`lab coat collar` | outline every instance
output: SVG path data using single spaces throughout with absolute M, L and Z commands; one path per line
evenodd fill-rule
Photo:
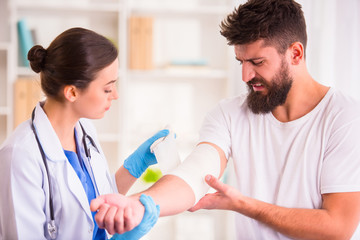
M 67 159 L 64 153 L 63 148 L 60 141 L 53 128 L 46 114 L 41 106 L 43 102 L 39 102 L 35 108 L 34 125 L 41 145 L 44 150 L 46 156 L 48 160 L 56 162 L 57 161 L 64 161 Z
M 67 159 L 60 141 L 51 124 L 46 114 L 41 106 L 44 102 L 39 102 L 35 108 L 35 115 L 34 122 L 35 128 L 39 138 L 39 140 L 44 150 L 46 156 L 48 160 L 53 161 L 64 161 Z M 77 132 L 77 142 L 79 145 L 80 153 L 83 158 L 86 157 L 84 149 L 83 141 L 82 140 L 83 136 L 83 132 L 80 126 L 79 122 L 77 122 L 75 128 Z

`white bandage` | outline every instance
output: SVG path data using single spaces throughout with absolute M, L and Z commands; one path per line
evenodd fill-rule
M 210 187 L 205 181 L 205 176 L 209 174 L 218 177 L 220 173 L 220 158 L 217 150 L 212 146 L 208 144 L 199 144 L 193 151 L 178 167 L 169 173 L 169 174 L 177 176 L 183 179 L 192 189 L 194 193 L 195 197 L 195 203 L 197 203 L 208 191 Z
M 155 141 L 150 147 L 150 151 L 154 153 L 159 165 L 159 167 L 163 175 L 167 174 L 170 171 L 174 169 L 181 163 L 179 155 L 177 149 L 175 134 L 173 131 L 169 130 L 170 131 L 168 135 Z

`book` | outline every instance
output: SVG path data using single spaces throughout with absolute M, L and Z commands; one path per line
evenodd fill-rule
M 14 92 L 14 127 L 18 126 L 21 123 L 29 118 L 30 118 L 32 111 L 36 105 L 41 99 L 42 93 L 41 95 L 41 90 L 40 83 L 36 80 L 24 78 L 20 78 L 15 81 Z
M 129 41 L 130 45 L 129 52 L 129 68 L 132 69 L 141 69 L 141 52 L 143 51 L 141 41 L 141 32 L 140 34 L 141 29 L 141 25 L 140 20 L 142 20 L 138 17 L 133 16 L 129 18 Z
M 28 83 L 23 80 L 20 79 L 15 82 L 14 91 L 14 128 L 18 126 L 23 121 L 28 118 L 27 107 L 27 84 Z
M 142 30 L 143 38 L 142 36 L 144 46 L 143 63 L 143 69 L 148 70 L 153 68 L 153 18 L 149 17 L 145 17 L 141 19 L 142 26 Z
M 28 28 L 26 20 L 23 18 L 24 19 L 20 19 L 17 23 L 18 37 L 19 42 L 20 52 L 21 61 L 24 66 L 29 66 L 29 62 L 27 59 L 27 55 L 29 50 L 33 47 L 34 43 L 30 29 Z
M 131 69 L 144 70 L 148 70 L 153 68 L 153 18 L 149 17 L 143 17 L 133 16 L 129 18 L 129 41 L 130 45 L 129 52 L 129 68 Z

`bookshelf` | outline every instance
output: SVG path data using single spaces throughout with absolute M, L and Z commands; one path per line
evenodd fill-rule
M 10 48 L 10 18 L 9 11 L 7 11 L 9 8 L 8 2 L 4 1 L 0 1 L 0 24 L 1 22 L 0 31 L 0 144 L 5 140 L 12 130 L 8 123 L 11 121 L 11 105 L 9 92 L 11 89 L 8 82 L 9 80 L 9 67 L 10 69 L 9 61 L 11 57 Z
M 11 85 L 8 81 L 11 67 L 9 63 L 11 58 L 11 51 L 10 44 L 4 42 L 0 42 L 0 143 L 2 143 L 11 132 L 13 128 L 9 124 L 12 120 L 12 111 L 11 107 L 12 99 L 12 94 L 9 92 L 12 90 Z
M 17 22 L 21 19 L 25 19 L 28 26 L 35 34 L 34 44 L 40 44 L 46 47 L 61 32 L 71 27 L 83 27 L 91 29 L 111 39 L 119 47 L 119 80 L 118 84 L 119 98 L 112 106 L 103 119 L 94 121 L 102 147 L 107 157 L 111 171 L 115 171 L 122 163 L 125 158 L 130 154 L 145 140 L 158 130 L 170 123 L 177 134 L 180 155 L 183 159 L 194 148 L 198 135 L 198 131 L 205 115 L 220 99 L 234 95 L 238 88 L 235 84 L 234 77 L 236 69 L 232 47 L 227 46 L 226 41 L 219 33 L 219 23 L 234 7 L 234 0 L 184 0 L 180 2 L 173 0 L 18 0 L 6 0 L 1 2 L 0 12 L 0 145 L 14 129 L 14 91 L 16 79 L 38 80 L 39 76 L 21 64 L 17 28 Z M 131 62 L 132 47 L 141 46 L 141 41 L 135 45 L 130 39 L 131 32 L 130 21 L 135 17 L 149 20 L 151 32 L 142 51 L 150 51 L 146 67 L 132 67 Z M 157 239 L 164 234 L 169 234 L 169 239 L 174 239 L 173 235 L 180 231 L 177 227 L 182 221 L 186 221 L 188 215 L 181 215 L 162 219 L 146 239 Z M 228 213 L 217 213 L 201 212 L 192 215 L 198 216 L 200 222 L 218 225 L 228 221 Z M 224 234 L 226 226 L 216 228 L 215 233 L 208 235 L 196 235 L 200 239 L 233 239 L 234 235 Z M 145 187 L 141 182 L 134 187 L 133 191 L 139 190 Z M 179 235 L 176 239 L 184 239 L 187 234 Z M 189 235 L 192 229 L 188 229 Z

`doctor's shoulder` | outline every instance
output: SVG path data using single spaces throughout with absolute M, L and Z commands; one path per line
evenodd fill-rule
M 35 163 L 37 165 L 39 164 L 37 159 L 39 154 L 35 137 L 31 128 L 31 120 L 27 120 L 19 125 L 11 134 L 0 147 L 0 157 L 1 155 L 0 167 L 7 164 L 4 162 L 10 163 L 11 169 L 20 167 L 21 168 L 25 166 L 31 162 Z M 33 161 L 29 160 L 33 158 Z
M 17 146 L 28 141 L 32 141 L 34 139 L 33 132 L 31 128 L 31 119 L 27 120 L 18 125 L 15 129 L 6 139 L 2 144 L 0 147 L 0 149 L 11 146 Z

